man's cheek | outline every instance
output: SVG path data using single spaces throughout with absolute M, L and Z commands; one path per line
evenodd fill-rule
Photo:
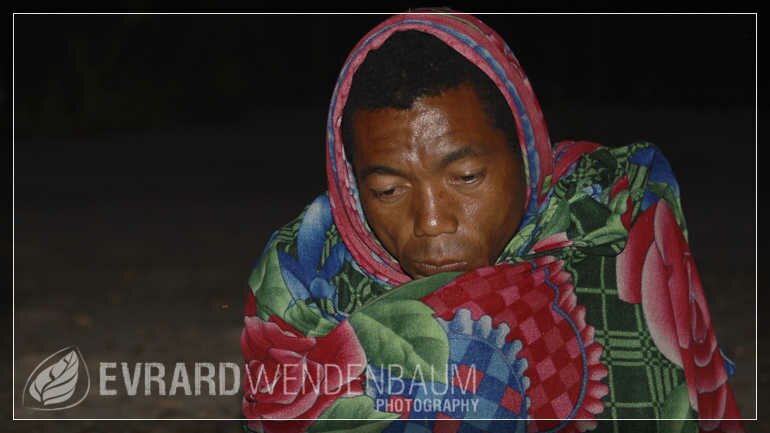
M 404 224 L 399 225 L 397 221 L 391 219 L 385 227 L 380 227 L 380 230 L 375 230 L 375 234 L 380 242 L 386 250 L 398 260 L 400 261 L 405 252 L 405 248 L 409 240 L 405 233 Z

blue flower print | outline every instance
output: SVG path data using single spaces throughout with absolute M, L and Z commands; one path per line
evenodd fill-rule
M 667 184 L 673 192 L 676 198 L 680 198 L 680 190 L 669 162 L 658 148 L 654 146 L 649 146 L 638 151 L 629 159 L 632 163 L 645 166 L 649 168 L 648 177 L 648 181 Z M 641 207 L 642 212 L 660 199 L 654 192 L 646 190 L 643 197 Z
M 328 281 L 339 272 L 345 261 L 350 259 L 350 254 L 342 242 L 333 246 L 323 265 L 320 266 L 322 252 L 327 232 L 333 223 L 328 195 L 320 195 L 313 202 L 306 211 L 300 224 L 297 239 L 297 255 L 296 259 L 286 252 L 279 250 L 278 257 L 281 267 L 282 276 L 295 302 L 306 299 L 332 299 L 335 310 L 337 310 L 337 289 Z M 340 320 L 344 317 L 338 312 L 334 318 Z M 321 308 L 321 314 L 326 315 Z

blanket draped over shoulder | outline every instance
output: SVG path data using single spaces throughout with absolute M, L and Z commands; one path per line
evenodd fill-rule
M 442 10 L 394 16 L 376 27 L 358 43 L 345 64 L 332 97 L 327 130 L 328 191 L 317 197 L 297 218 L 274 233 L 251 274 L 241 346 L 246 361 L 243 406 L 247 429 L 272 432 L 331 431 L 401 432 L 466 431 L 625 431 L 616 419 L 678 419 L 645 423 L 646 431 L 742 431 L 740 416 L 728 379 L 734 365 L 718 347 L 696 265 L 688 246 L 686 225 L 680 202 L 680 191 L 667 160 L 655 145 L 643 142 L 613 149 L 578 140 L 551 144 L 536 98 L 515 56 L 496 33 L 474 17 Z M 340 120 L 353 76 L 369 50 L 378 48 L 394 31 L 417 30 L 435 35 L 482 69 L 502 91 L 516 120 L 528 184 L 525 219 L 494 265 L 463 273 L 443 273 L 413 281 L 374 237 L 363 215 L 354 178 L 341 141 Z

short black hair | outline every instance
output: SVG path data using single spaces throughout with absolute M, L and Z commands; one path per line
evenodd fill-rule
M 520 154 L 513 114 L 505 99 L 498 88 L 484 72 L 441 40 L 427 33 L 411 30 L 395 32 L 380 48 L 370 51 L 353 79 L 347 102 L 343 113 L 342 136 L 348 161 L 352 164 L 354 136 L 353 114 L 360 110 L 372 110 L 384 108 L 409 109 L 420 96 L 438 96 L 445 91 L 467 84 L 473 88 L 492 124 L 503 132 L 513 151 Z

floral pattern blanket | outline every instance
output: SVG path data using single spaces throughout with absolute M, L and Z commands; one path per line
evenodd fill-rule
M 677 186 L 668 164 L 657 148 L 644 142 L 612 150 L 583 142 L 562 144 L 558 152 L 564 155 L 576 146 L 593 149 L 579 158 L 556 184 L 547 206 L 510 241 L 497 264 L 462 274 L 445 273 L 393 287 L 370 277 L 358 268 L 334 226 L 328 195 L 320 195 L 297 219 L 274 234 L 252 274 L 241 345 L 247 362 L 243 409 L 253 428 L 271 431 L 335 431 L 339 426 L 324 420 L 348 419 L 346 427 L 366 425 L 368 431 L 434 431 L 438 425 L 450 432 L 463 425 L 464 431 L 528 431 L 621 430 L 617 422 L 597 422 L 603 418 L 723 419 L 740 417 L 727 379 L 734 366 L 718 348 L 696 267 L 687 245 Z M 742 426 L 734 421 L 700 421 L 701 431 L 739 431 Z M 670 422 L 679 431 L 695 431 L 695 421 Z M 295 419 L 291 422 L 263 422 L 270 419 Z
M 295 220 L 275 231 L 251 274 L 241 346 L 246 362 L 243 382 L 245 429 L 274 433 L 351 431 L 368 432 L 503 432 L 608 431 L 741 432 L 740 416 L 728 379 L 735 367 L 718 347 L 696 265 L 687 243 L 687 228 L 680 201 L 680 190 L 667 160 L 657 147 L 645 141 L 614 149 L 579 140 L 552 144 L 534 92 L 516 57 L 496 32 L 471 15 L 441 9 L 415 11 L 388 18 L 361 39 L 344 64 L 331 99 L 326 137 L 328 191 L 315 199 Z M 514 117 L 528 184 L 524 219 L 494 265 L 464 273 L 444 273 L 413 281 L 371 233 L 359 201 L 356 180 L 342 145 L 341 118 L 352 79 L 368 52 L 400 30 L 416 30 L 436 36 L 482 70 L 498 86 Z M 631 426 L 628 419 L 649 419 Z

